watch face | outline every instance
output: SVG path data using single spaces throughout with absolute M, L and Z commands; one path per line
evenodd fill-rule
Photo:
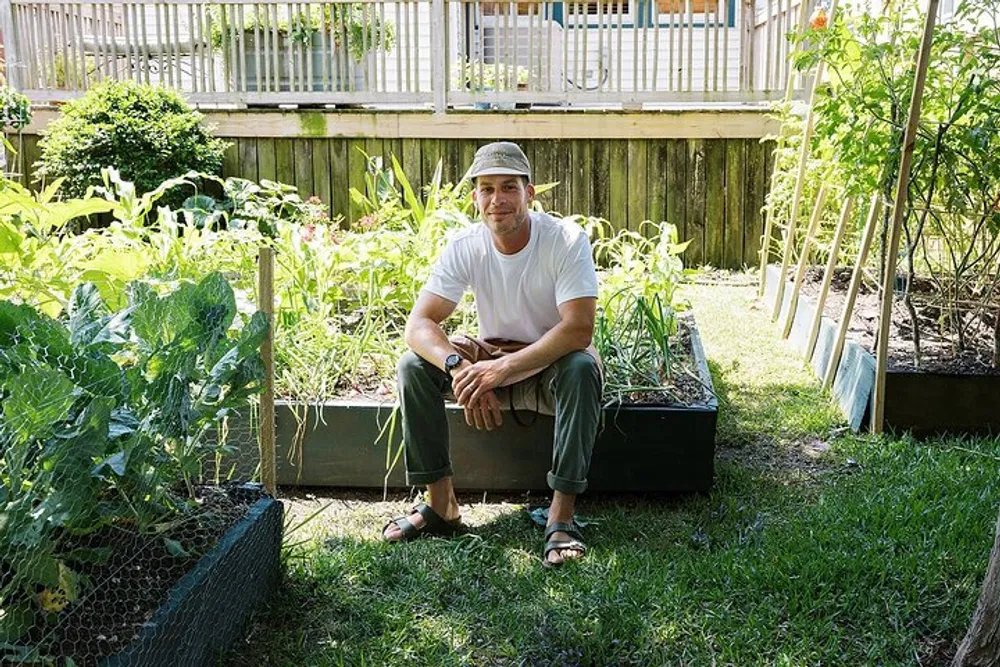
M 462 360 L 461 356 L 456 354 L 452 354 L 447 357 L 445 361 L 445 370 L 450 374 L 452 370 L 460 364 Z

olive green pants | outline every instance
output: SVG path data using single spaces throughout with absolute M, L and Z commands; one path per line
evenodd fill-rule
M 587 476 L 598 425 L 602 387 L 601 372 L 597 361 L 587 352 L 573 352 L 559 359 L 544 371 L 511 387 L 515 397 L 515 405 L 526 396 L 537 396 L 537 404 L 531 407 L 543 413 L 554 414 L 555 422 L 552 467 L 547 476 L 548 485 L 555 490 L 569 494 L 580 494 L 587 488 Z M 453 474 L 449 451 L 449 432 L 445 409 L 445 395 L 451 392 L 450 379 L 446 373 L 409 350 L 401 359 L 397 368 L 398 389 L 402 415 L 407 483 L 411 485 L 427 485 Z M 496 390 L 506 396 L 507 388 Z

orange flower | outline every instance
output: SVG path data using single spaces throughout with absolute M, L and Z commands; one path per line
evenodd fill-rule
M 821 30 L 826 28 L 828 24 L 828 18 L 826 10 L 821 6 L 817 6 L 813 12 L 809 22 L 810 29 L 815 30 Z

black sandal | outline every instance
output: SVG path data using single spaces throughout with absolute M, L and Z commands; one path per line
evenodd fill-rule
M 461 532 L 464 528 L 460 519 L 450 522 L 445 520 L 426 503 L 422 503 L 412 509 L 410 513 L 417 512 L 424 518 L 424 524 L 419 529 L 409 521 L 408 516 L 396 517 L 385 524 L 382 529 L 383 539 L 390 542 L 405 542 L 425 536 L 432 536 L 451 537 Z M 391 540 L 385 536 L 385 531 L 394 523 L 402 532 L 402 537 L 397 540 Z
M 568 549 L 580 551 L 581 555 L 586 553 L 586 545 L 582 542 L 583 537 L 576 525 L 572 522 L 568 523 L 554 523 L 546 527 L 545 532 L 546 545 L 544 549 L 542 562 L 544 567 L 549 568 L 560 567 L 566 559 L 561 562 L 552 562 L 548 560 L 548 554 L 553 551 Z M 563 532 L 569 535 L 571 539 L 557 539 L 550 537 L 557 532 Z

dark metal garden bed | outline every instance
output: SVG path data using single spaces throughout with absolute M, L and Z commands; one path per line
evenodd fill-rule
M 885 427 L 897 431 L 908 431 L 919 436 L 947 433 L 958 434 L 987 434 L 1000 432 L 1000 375 L 963 374 L 890 369 L 886 372 Z M 833 396 L 842 409 L 852 429 L 856 432 L 867 425 L 870 417 L 876 362 L 874 355 L 865 347 L 848 337 L 832 388 Z M 803 293 L 798 300 L 790 341 L 802 354 L 806 351 L 809 329 L 816 310 L 816 301 Z M 809 361 L 817 375 L 822 376 L 832 352 L 838 322 L 824 315 L 814 353 Z M 765 301 L 772 304 L 779 271 L 776 266 L 768 266 Z M 779 322 L 784 320 L 792 291 L 790 285 L 786 291 Z
M 691 342 L 699 378 L 710 394 L 703 404 L 688 407 L 653 405 L 624 405 L 605 408 L 592 462 L 589 488 L 594 491 L 655 492 L 703 491 L 710 488 L 713 480 L 717 402 L 711 392 L 712 383 L 697 329 L 691 327 Z M 319 408 L 285 402 L 277 404 L 278 484 L 285 485 L 352 487 L 405 487 L 402 456 L 386 471 L 400 448 L 400 424 L 394 427 L 390 446 L 388 425 L 395 404 L 353 401 L 332 401 Z M 500 429 L 480 432 L 466 425 L 460 407 L 449 404 L 447 409 L 456 488 L 467 490 L 544 490 L 552 455 L 553 418 L 541 415 L 528 427 L 519 425 L 507 412 Z M 295 445 L 297 429 L 302 428 L 300 447 Z
M 281 503 L 272 498 L 262 497 L 253 504 L 245 517 L 227 531 L 212 550 L 199 559 L 197 563 L 170 591 L 167 599 L 144 625 L 137 638 L 124 650 L 99 662 L 102 667 L 173 667 L 179 665 L 194 667 L 214 665 L 246 628 L 252 614 L 274 592 L 280 577 L 280 554 L 283 526 Z

